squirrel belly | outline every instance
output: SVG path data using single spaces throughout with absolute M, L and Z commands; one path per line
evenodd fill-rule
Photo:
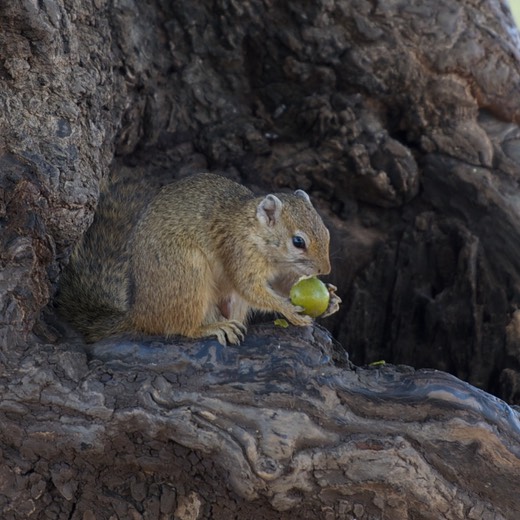
M 306 326 L 313 321 L 290 302 L 286 290 L 280 291 L 279 287 L 289 287 L 301 277 L 330 273 L 329 232 L 304 191 L 298 190 L 291 194 L 279 193 L 257 197 L 246 187 L 216 174 L 202 173 L 175 182 L 162 188 L 152 200 L 130 216 L 126 209 L 136 207 L 127 200 L 113 197 L 97 213 L 93 224 L 73 252 L 68 266 L 62 275 L 58 304 L 62 314 L 92 342 L 113 334 L 132 331 L 165 336 L 180 335 L 193 338 L 216 336 L 221 344 L 238 344 L 244 338 L 248 315 L 255 310 L 278 312 L 295 325 Z

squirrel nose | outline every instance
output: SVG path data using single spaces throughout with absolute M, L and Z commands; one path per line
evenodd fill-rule
M 328 257 L 326 257 L 323 262 L 319 267 L 319 269 L 318 274 L 322 275 L 326 275 L 330 273 L 331 271 L 331 266 L 330 261 Z

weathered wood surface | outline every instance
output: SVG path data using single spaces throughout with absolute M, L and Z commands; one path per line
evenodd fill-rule
M 520 177 L 520 96 L 519 36 L 502 2 L 420 0 L 380 2 L 329 0 L 310 2 L 229 1 L 175 2 L 25 0 L 0 3 L 0 406 L 0 516 L 7 519 L 44 518 L 102 519 L 151 518 L 254 518 L 518 518 L 518 415 L 502 402 L 442 372 L 387 369 L 354 370 L 330 364 L 331 345 L 321 333 L 260 329 L 239 349 L 222 349 L 211 342 L 164 348 L 145 342 L 128 353 L 128 342 L 87 359 L 80 341 L 65 340 L 53 325 L 52 297 L 71 247 L 89 225 L 107 179 L 138 184 L 143 197 L 169 178 L 202 169 L 218 170 L 261 190 L 299 187 L 308 190 L 333 230 L 334 281 L 345 303 L 340 314 L 326 323 L 357 365 L 378 359 L 446 370 L 513 403 L 520 403 L 520 214 L 518 192 Z
M 32 354 L 13 376 L 1 404 L 1 441 L 10 462 L 1 466 L 2 518 L 46 518 L 44 512 L 54 507 L 58 518 L 131 518 L 170 518 L 176 508 L 176 518 L 320 518 L 513 519 L 520 509 L 520 416 L 501 401 L 445 373 L 431 370 L 415 371 L 408 367 L 351 368 L 346 361 L 333 364 L 334 346 L 324 329 L 280 330 L 267 326 L 255 328 L 241 347 L 223 347 L 216 341 L 166 343 L 157 338 L 142 341 L 112 340 L 93 346 L 87 357 L 80 351 L 47 348 Z M 199 514 L 182 512 L 186 499 Z
M 321 1 L 310 3 L 228 2 L 124 3 L 47 1 L 37 8 L 30 0 L 1 5 L 0 149 L 3 230 L 0 251 L 2 258 L 0 337 L 4 346 L 24 341 L 56 288 L 59 273 L 73 243 L 90 223 L 103 182 L 110 174 L 141 183 L 141 194 L 175 176 L 202 169 L 220 170 L 261 190 L 301 187 L 308 190 L 328 220 L 333 232 L 334 279 L 345 301 L 342 313 L 327 323 L 358 365 L 378 358 L 446 370 L 511 402 L 518 402 L 520 356 L 514 314 L 520 303 L 517 188 L 520 162 L 520 97 L 519 36 L 503 4 L 497 0 L 484 3 L 420 0 L 373 5 L 364 1 Z

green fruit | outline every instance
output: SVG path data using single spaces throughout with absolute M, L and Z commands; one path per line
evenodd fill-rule
M 290 297 L 291 301 L 294 305 L 303 307 L 304 309 L 303 313 L 308 315 L 314 318 L 323 314 L 328 307 L 329 303 L 330 295 L 326 286 L 322 281 L 315 277 L 301 279 L 301 280 L 294 284 L 290 291 Z

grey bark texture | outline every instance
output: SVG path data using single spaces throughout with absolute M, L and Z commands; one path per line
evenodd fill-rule
M 13 519 L 313 519 L 516 519 L 520 510 L 520 429 L 518 412 L 486 390 L 515 405 L 520 399 L 520 39 L 504 2 L 459 0 L 273 2 L 268 0 L 138 1 L 24 0 L 0 3 L 0 518 Z M 70 251 L 92 221 L 101 194 L 121 185 L 137 185 L 141 205 L 166 181 L 201 170 L 218 171 L 259 190 L 307 189 L 332 231 L 333 281 L 344 301 L 341 312 L 323 322 L 335 339 L 320 327 L 301 329 L 255 325 L 242 347 L 221 347 L 218 343 L 126 337 L 107 340 L 88 348 L 56 319 L 53 298 Z M 384 358 L 395 365 L 360 369 L 348 361 L 346 351 L 357 366 Z

